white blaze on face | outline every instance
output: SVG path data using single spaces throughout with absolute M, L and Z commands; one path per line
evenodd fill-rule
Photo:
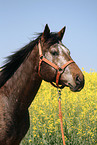
M 65 57 L 69 57 L 70 59 L 70 53 L 69 49 L 65 47 L 61 42 L 60 44 L 59 42 L 58 47 L 60 54 L 59 59 L 61 60 L 58 62 L 58 66 L 60 66 L 61 63 L 61 66 L 65 64 L 67 61 Z M 74 82 L 73 79 L 72 75 L 70 71 L 69 67 L 66 67 L 66 68 L 62 76 L 62 80 L 65 80 L 68 85 L 68 83 L 72 84 Z
M 70 52 L 68 48 L 61 43 L 58 44 L 60 50 L 64 52 L 62 53 L 68 54 L 66 55 L 70 55 Z
M 66 63 L 68 61 L 67 58 L 70 57 L 70 51 L 61 43 L 59 43 L 58 46 L 59 55 L 58 60 L 59 58 L 58 65 L 60 67 Z

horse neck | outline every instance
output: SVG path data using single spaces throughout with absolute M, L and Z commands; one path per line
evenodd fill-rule
M 37 72 L 37 70 L 39 59 L 38 50 L 36 46 L 35 46 L 28 58 L 25 60 L 24 61 L 17 70 L 14 74 L 6 83 L 2 88 L 3 88 L 3 94 L 8 97 L 8 99 L 13 107 L 18 105 L 21 110 L 24 109 L 28 108 L 33 100 L 40 86 L 41 82 L 42 81 Z

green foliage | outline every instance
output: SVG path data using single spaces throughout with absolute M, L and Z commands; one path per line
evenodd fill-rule
M 84 71 L 85 79 L 85 85 L 84 89 L 80 92 L 76 93 L 71 92 L 69 88 L 64 88 L 62 91 L 62 98 L 61 105 L 62 103 L 63 122 L 66 145 L 97 145 L 97 73 L 95 72 L 88 73 Z M 29 109 L 30 115 L 30 128 L 27 134 L 21 143 L 21 145 L 63 145 L 62 141 L 60 125 L 60 120 L 58 114 L 59 114 L 58 105 L 58 98 L 57 89 L 51 86 L 50 84 L 43 81 L 43 82 L 39 91 L 32 104 Z

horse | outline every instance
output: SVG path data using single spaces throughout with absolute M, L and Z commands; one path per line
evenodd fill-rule
M 28 108 L 34 99 L 41 84 L 42 80 L 49 82 L 55 87 L 63 89 L 65 87 L 69 87 L 73 92 L 77 92 L 82 90 L 84 86 L 84 76 L 83 74 L 77 65 L 73 60 L 70 55 L 70 52 L 68 48 L 62 43 L 62 39 L 66 29 L 66 27 L 63 27 L 60 31 L 56 32 L 50 32 L 50 28 L 49 28 L 48 24 L 46 24 L 43 32 L 41 33 L 37 33 L 37 37 L 32 41 L 6 58 L 6 60 L 5 64 L 1 67 L 0 76 L 0 145 L 19 145 L 21 141 L 24 137 L 28 130 L 30 125 Z

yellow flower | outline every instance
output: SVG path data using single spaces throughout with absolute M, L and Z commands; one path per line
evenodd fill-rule
M 29 142 L 30 143 L 33 141 L 30 139 Z
M 61 99 L 62 97 L 61 105 L 62 109 L 63 123 L 64 133 L 68 139 L 68 143 L 69 141 L 69 136 L 72 137 L 71 139 L 76 142 L 83 142 L 83 139 L 85 139 L 87 145 L 89 140 L 92 144 L 97 144 L 97 131 L 96 133 L 97 127 L 97 72 L 92 72 L 88 73 L 84 71 L 84 68 L 82 68 L 85 78 L 85 85 L 84 89 L 80 92 L 76 93 L 71 92 L 70 89 L 65 87 L 62 91 L 62 94 Z M 43 81 L 41 86 L 32 104 L 29 109 L 30 113 L 30 129 L 28 133 L 28 141 L 30 144 L 33 140 L 34 144 L 48 144 L 50 140 L 55 144 L 62 144 L 57 141 L 60 141 L 61 136 L 61 132 L 59 114 L 58 104 L 57 97 L 58 99 L 57 89 L 51 86 L 50 84 Z

